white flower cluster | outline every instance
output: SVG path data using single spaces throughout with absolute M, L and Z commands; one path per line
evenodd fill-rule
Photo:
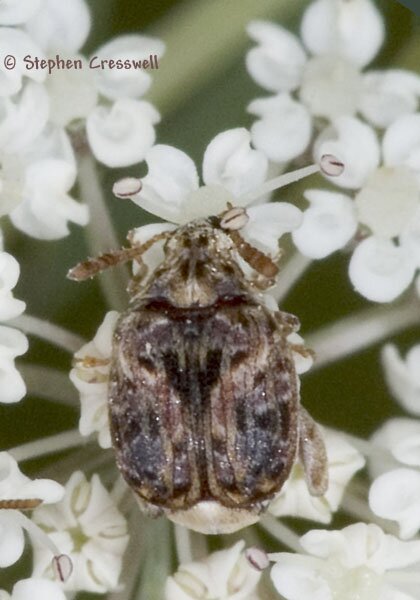
M 304 14 L 301 27 L 302 45 L 299 39 L 280 26 L 267 22 L 250 23 L 249 32 L 258 45 L 247 54 L 248 71 L 258 83 L 277 95 L 253 101 L 248 109 L 260 118 L 251 129 L 253 143 L 266 154 L 271 161 L 283 163 L 297 157 L 307 148 L 313 135 L 317 134 L 312 150 L 316 159 L 331 153 L 345 165 L 344 172 L 333 180 L 342 189 L 336 192 L 316 189 L 306 191 L 305 196 L 311 206 L 304 212 L 302 225 L 293 234 L 294 243 L 303 255 L 316 259 L 323 258 L 354 241 L 356 246 L 350 262 L 349 275 L 355 289 L 369 300 L 383 302 L 393 301 L 410 285 L 420 265 L 420 164 L 418 158 L 420 131 L 420 113 L 416 113 L 420 95 L 420 78 L 417 74 L 402 70 L 362 71 L 378 53 L 384 38 L 384 26 L 382 18 L 371 0 L 316 0 L 310 4 Z
M 90 30 L 90 15 L 84 0 L 42 0 L 31 2 L 5 0 L 0 7 L 0 44 L 4 56 L 9 55 L 17 62 L 13 68 L 7 69 L 5 61 L 0 67 L 0 214 L 9 214 L 14 225 L 29 235 L 44 239 L 56 239 L 69 234 L 68 223 L 84 225 L 88 222 L 88 210 L 70 195 L 77 178 L 76 160 L 68 134 L 72 129 L 74 136 L 85 127 L 89 145 L 96 158 L 108 166 L 127 166 L 143 160 L 145 154 L 155 141 L 154 125 L 159 119 L 158 113 L 150 103 L 140 99 L 150 86 L 151 78 L 146 71 L 119 69 L 89 69 L 89 60 L 79 54 Z M 97 61 L 136 60 L 146 59 L 152 54 L 163 55 L 163 43 L 153 38 L 134 34 L 117 38 L 96 50 Z M 41 60 L 82 60 L 82 69 L 61 68 L 50 72 L 40 67 L 28 68 L 27 56 Z
M 379 517 L 398 522 L 401 539 L 411 538 L 420 531 L 420 420 L 413 418 L 401 417 L 391 419 L 381 426 L 374 434 L 371 441 L 377 449 L 370 461 L 371 474 L 375 478 L 370 490 L 369 501 L 371 508 Z M 386 379 L 393 395 L 402 407 L 417 418 L 420 414 L 420 345 L 414 346 L 408 353 L 405 360 L 401 358 L 395 346 L 388 345 L 384 347 L 382 356 Z
M 96 474 L 89 483 L 81 472 L 74 473 L 64 488 L 56 482 L 46 479 L 31 480 L 20 472 L 17 462 L 5 451 L 0 456 L 0 569 L 14 564 L 22 555 L 25 545 L 24 530 L 28 533 L 33 549 L 33 576 L 16 584 L 11 595 L 13 600 L 28 600 L 31 594 L 37 599 L 65 600 L 63 590 L 103 592 L 117 588 L 122 566 L 122 558 L 128 542 L 127 523 Z M 34 509 L 30 520 L 20 509 Z M 5 600 L 11 597 L 6 592 L 0 590 L 0 599 Z
M 259 600 L 256 590 L 261 574 L 251 566 L 245 555 L 244 549 L 245 543 L 241 541 L 228 549 L 213 553 L 204 560 L 180 565 L 176 573 L 167 579 L 165 590 L 165 600 Z
M 305 554 L 296 554 L 282 553 L 269 555 L 270 559 L 276 562 L 271 571 L 271 578 L 278 592 L 287 600 L 301 600 L 305 598 L 314 598 L 321 600 L 415 600 L 419 599 L 419 580 L 413 568 L 418 568 L 420 561 L 420 541 L 404 542 L 393 536 L 385 534 L 378 526 L 371 524 L 357 523 L 346 527 L 340 531 L 313 530 L 301 537 L 299 541 Z
M 28 348 L 28 340 L 22 332 L 2 324 L 0 328 L 0 403 L 14 403 L 19 401 L 26 395 L 26 386 L 14 362 L 17 357 L 25 353 Z M 19 316 L 25 309 L 25 303 L 20 300 L 14 298 L 12 291 L 18 281 L 20 269 L 19 264 L 13 256 L 4 251 L 0 251 L 0 321 L 4 322 Z
M 37 479 L 32 481 L 20 472 L 18 465 L 11 455 L 6 452 L 0 452 L 0 569 L 14 564 L 22 555 L 25 544 L 24 531 L 26 530 L 33 542 L 36 538 L 42 543 L 46 542 L 40 530 L 20 510 L 9 508 L 2 508 L 12 502 L 15 504 L 20 501 L 34 501 L 34 506 L 38 503 L 51 504 L 59 502 L 64 494 L 64 489 L 56 482 L 45 479 Z M 11 596 L 5 591 L 0 590 L 0 600 L 65 600 L 65 597 L 57 583 L 40 578 L 30 578 L 19 582 L 15 585 Z M 49 560 L 51 564 L 53 554 L 49 546 Z
M 263 190 L 268 168 L 268 161 L 262 152 L 251 148 L 251 138 L 247 129 L 239 128 L 226 131 L 216 136 L 205 150 L 202 169 L 204 185 L 200 185 L 197 170 L 192 160 L 183 152 L 173 147 L 162 145 L 155 145 L 145 156 L 149 174 L 141 180 L 141 190 L 129 197 L 137 204 L 146 210 L 174 224 L 184 224 L 192 220 L 219 214 L 226 210 L 228 201 L 235 206 L 246 206 L 249 220 L 241 232 L 244 238 L 265 252 L 274 257 L 278 256 L 279 250 L 278 242 L 282 235 L 297 228 L 301 222 L 301 212 L 290 203 L 261 203 L 261 196 L 255 191 Z M 137 233 L 139 240 L 144 241 L 156 233 L 155 229 L 138 228 Z M 172 229 L 173 225 L 168 225 L 165 229 Z M 257 199 L 260 204 L 253 205 Z M 162 232 L 164 226 L 159 226 Z
M 73 565 L 72 572 L 64 583 L 64 590 L 75 591 L 83 590 L 99 593 L 117 589 L 122 567 L 122 558 L 128 543 L 127 522 L 96 474 L 89 482 L 81 472 L 74 472 L 65 487 L 65 495 L 61 502 L 52 506 L 40 506 L 34 510 L 33 519 L 36 524 L 47 532 L 48 537 L 66 554 L 71 558 Z M 54 573 L 51 564 L 51 557 L 44 545 L 34 544 L 34 577 L 54 578 Z

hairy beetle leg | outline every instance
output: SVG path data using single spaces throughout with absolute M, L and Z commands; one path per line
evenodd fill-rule
M 88 355 L 82 357 L 74 357 L 73 362 L 73 366 L 77 367 L 81 367 L 86 369 L 98 367 L 108 366 L 110 362 L 110 359 L 101 358 Z
M 314 496 L 321 496 L 325 494 L 328 488 L 328 463 L 326 449 L 321 432 L 318 426 L 306 410 L 300 406 L 299 417 L 299 457 L 304 469 L 306 483 L 308 487 L 310 494 Z

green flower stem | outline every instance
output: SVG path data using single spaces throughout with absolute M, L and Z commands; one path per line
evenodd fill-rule
M 40 366 L 40 365 L 19 364 L 19 368 L 27 387 L 29 393 L 34 397 L 47 399 L 63 405 L 76 406 L 76 393 L 75 389 L 71 383 L 67 372 L 59 371 L 51 367 Z
M 10 321 L 8 325 L 18 328 L 24 333 L 28 335 L 32 335 L 44 340 L 73 354 L 87 342 L 82 337 L 63 328 L 40 318 L 26 314 L 22 315 Z
M 301 552 L 302 550 L 299 540 L 299 536 L 279 520 L 267 513 L 257 524 L 283 545 L 296 552 Z
M 316 352 L 316 359 L 312 371 L 329 365 L 339 360 L 346 358 L 407 328 L 420 323 L 420 302 L 417 296 L 398 304 L 385 305 L 369 308 L 335 322 L 314 333 L 308 335 L 305 339 L 306 344 Z
M 106 204 L 96 162 L 91 154 L 84 148 L 79 152 L 78 171 L 78 177 L 80 189 L 80 199 L 89 206 L 90 214 L 90 221 L 86 229 L 86 235 L 91 255 L 96 256 L 104 252 L 120 247 Z M 99 275 L 98 279 L 110 309 L 121 311 L 127 306 L 126 290 L 128 282 L 128 270 L 126 266 L 119 266 L 108 270 Z
M 90 438 L 82 437 L 78 429 L 74 429 L 37 440 L 18 446 L 9 450 L 10 454 L 18 461 L 22 461 L 39 457 L 76 447 L 84 445 L 90 441 Z

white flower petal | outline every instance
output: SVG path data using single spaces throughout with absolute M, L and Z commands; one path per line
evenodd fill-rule
M 330 53 L 344 57 L 358 66 L 363 67 L 373 60 L 383 43 L 385 31 L 383 19 L 373 2 L 369 0 L 317 0 L 310 4 L 304 14 L 301 27 L 302 38 L 307 48 L 315 55 L 324 55 Z
M 324 130 L 315 143 L 314 152 L 316 160 L 319 163 L 323 155 L 334 155 L 345 165 L 342 175 L 332 178 L 331 181 L 335 184 L 345 188 L 356 189 L 362 186 L 373 171 L 378 167 L 380 160 L 380 147 L 375 132 L 371 127 L 352 117 L 340 117 L 334 121 L 333 126 Z
M 3 321 L 17 317 L 25 310 L 25 303 L 14 298 L 11 291 L 15 286 L 18 280 L 20 269 L 19 264 L 13 256 L 5 252 L 0 252 L 0 320 Z
M 117 69 L 106 68 L 95 70 L 97 88 L 102 95 L 113 100 L 120 98 L 137 98 L 144 95 L 150 86 L 151 82 L 150 70 L 136 69 Z M 150 55 L 157 55 L 158 59 L 164 54 L 165 46 L 161 40 L 152 37 L 135 34 L 130 34 L 117 37 L 98 48 L 94 54 L 98 57 L 93 64 L 99 64 L 99 60 L 121 60 L 138 61 L 149 60 Z
M 420 113 L 415 114 L 405 115 L 396 120 L 386 131 L 383 141 L 383 149 L 384 161 L 387 166 L 398 166 L 403 165 L 420 172 Z
M 0 513 L 0 568 L 5 568 L 15 563 L 21 556 L 23 552 L 25 542 L 23 532 L 21 526 L 13 521 L 13 511 L 2 510 Z
M 274 97 L 255 99 L 248 107 L 249 112 L 260 117 L 251 127 L 252 142 L 257 149 L 263 151 L 271 161 L 280 163 L 287 162 L 303 153 L 307 147 L 311 138 L 312 126 L 311 116 L 305 106 L 291 98 L 290 94 L 280 94 Z
M 44 579 L 33 577 L 29 579 L 22 580 L 15 584 L 12 594 L 12 600 L 66 600 L 65 594 L 57 583 Z
M 15 358 L 25 353 L 28 348 L 28 342 L 26 336 L 21 332 L 15 329 L 1 325 L 0 326 L 0 358 Z
M 251 38 L 260 45 L 248 52 L 246 58 L 247 69 L 256 82 L 264 88 L 270 91 L 291 91 L 297 89 L 299 85 L 302 69 L 306 61 L 306 55 L 298 38 L 282 27 L 273 23 L 265 21 L 253 21 L 248 25 L 247 30 Z
M 252 244 L 274 257 L 278 257 L 279 253 L 279 240 L 283 235 L 296 229 L 300 224 L 302 220 L 302 214 L 300 210 L 291 204 L 284 202 L 277 202 L 275 203 L 263 204 L 253 207 L 247 209 L 249 220 L 247 224 L 241 231 L 242 235 Z
M 373 236 L 359 243 L 350 260 L 349 271 L 350 280 L 357 291 L 368 299 L 377 302 L 390 302 L 396 298 L 409 286 L 413 279 L 415 271 L 415 266 L 410 256 L 404 248 L 396 246 L 392 241 L 379 238 Z
M 65 496 L 62 502 L 52 507 L 40 506 L 33 513 L 33 521 L 50 531 L 49 535 L 63 553 L 69 554 L 74 566 L 73 572 L 63 586 L 64 590 L 75 591 L 81 590 L 102 593 L 116 589 L 122 565 L 122 557 L 128 542 L 127 523 L 97 475 L 93 475 L 92 480 L 88 481 L 81 472 L 75 472 L 66 485 Z M 46 556 L 43 548 L 34 545 L 34 574 L 52 577 L 51 556 Z M 78 540 L 76 546 L 73 540 Z
M 20 401 L 26 393 L 26 386 L 19 372 L 14 365 L 14 358 L 26 352 L 28 348 L 28 341 L 25 335 L 19 331 L 4 326 L 0 326 L 0 403 L 14 403 Z
M 384 473 L 406 465 L 411 466 L 415 463 L 420 465 L 417 442 L 420 438 L 420 423 L 414 419 L 406 418 L 394 418 L 386 421 L 379 429 L 375 431 L 370 440 L 377 451 L 373 452 L 369 459 L 369 472 L 373 480 Z
M 244 542 L 240 541 L 228 549 L 215 552 L 202 561 L 183 564 L 173 576 L 168 578 L 165 589 L 165 600 L 193 600 L 197 598 L 210 598 L 232 600 L 257 600 L 253 594 L 261 575 L 249 563 L 243 554 Z
M 310 495 L 305 481 L 304 474 L 300 465 L 295 465 L 290 476 L 279 493 L 270 504 L 269 511 L 276 516 L 294 516 L 307 519 L 311 519 L 323 523 L 330 523 L 333 512 L 338 509 L 346 487 L 354 474 L 364 466 L 365 462 L 361 454 L 337 434 L 329 430 L 322 430 L 328 458 L 329 484 L 326 494 L 322 497 L 315 497 Z
M 319 259 L 327 256 L 333 252 L 344 247 L 355 235 L 357 228 L 357 222 L 356 213 L 353 201 L 347 196 L 333 192 L 321 190 L 308 190 L 305 194 L 311 205 L 303 214 L 303 223 L 292 235 L 294 243 L 302 254 L 311 258 Z
M 357 109 L 359 98 L 362 88 L 362 80 L 358 69 L 346 60 L 334 55 L 315 57 L 308 62 L 303 72 L 302 82 L 299 95 L 302 102 L 308 107 L 311 114 L 331 120 L 341 116 L 349 116 L 354 115 Z
M 177 226 L 167 223 L 160 223 L 158 224 L 150 224 L 134 229 L 133 241 L 139 244 L 143 244 L 154 236 L 167 231 L 173 231 Z M 164 248 L 164 240 L 156 243 L 147 251 L 142 256 L 142 261 L 148 267 L 151 276 L 154 270 L 162 263 L 165 257 Z M 134 260 L 133 265 L 134 274 L 137 270 L 137 266 Z
M 73 176 L 73 184 L 75 180 L 77 169 L 75 156 L 69 136 L 64 129 L 48 123 L 42 134 L 25 150 L 25 159 L 27 166 L 44 159 L 58 159 L 63 160 L 73 166 L 74 173 Z M 51 175 L 50 180 L 56 180 Z M 61 173 L 61 169 L 58 171 Z
M 389 69 L 382 71 L 373 71 L 368 73 L 363 76 L 363 91 L 360 101 L 359 108 L 363 116 L 372 123 L 376 127 L 386 128 L 400 116 L 407 113 L 412 113 L 416 111 L 420 94 L 420 77 L 415 73 L 408 71 L 393 69 Z
M 123 98 L 118 100 L 109 108 L 102 106 L 97 107 L 87 118 L 86 125 L 88 140 L 94 154 L 97 159 L 109 167 L 129 166 L 143 160 L 155 141 L 155 133 L 154 126 L 159 120 L 159 115 L 152 105 L 147 102 L 134 100 L 129 98 Z
M 394 345 L 388 344 L 382 349 L 382 362 L 387 383 L 393 395 L 403 408 L 415 415 L 420 416 L 420 345 L 414 346 L 410 351 L 405 361 L 401 357 L 397 349 Z
M 417 209 L 420 205 L 420 191 L 414 174 L 405 167 L 391 168 L 381 167 L 371 174 L 365 185 L 355 198 L 358 220 L 369 227 L 375 236 L 389 238 L 396 237 L 402 233 L 407 226 L 413 222 Z
M 27 169 L 25 187 L 21 204 L 11 213 L 10 217 L 14 225 L 29 235 L 42 239 L 56 239 L 66 236 L 69 232 L 68 221 L 81 225 L 86 225 L 89 217 L 88 208 L 71 198 L 68 193 L 75 181 L 76 171 L 73 164 L 61 159 L 45 159 L 31 164 Z
M 140 193 L 132 198 L 134 202 L 149 212 L 169 221 L 178 222 L 182 221 L 183 204 L 190 193 L 198 189 L 198 174 L 193 161 L 183 152 L 170 146 L 162 145 L 156 145 L 146 154 L 146 160 L 148 167 L 148 175 L 142 179 L 142 189 Z
M 59 51 L 66 51 L 69 53 L 75 53 L 82 47 L 86 40 L 90 29 L 90 14 L 85 0 L 72 0 L 67 2 L 62 0 L 43 0 L 41 8 L 25 25 L 32 38 L 35 39 L 45 52 L 52 53 Z
M 264 181 L 267 173 L 268 165 L 267 159 L 260 151 L 252 149 L 250 145 L 251 139 L 250 133 L 245 128 L 237 128 L 220 133 L 208 145 L 205 152 L 203 162 L 203 179 L 206 185 L 219 185 L 227 189 L 236 197 L 240 196 L 251 190 L 259 187 Z
M 60 127 L 65 127 L 74 120 L 79 119 L 85 119 L 96 106 L 98 98 L 98 94 L 92 72 L 86 68 L 81 69 L 67 70 L 57 70 L 49 74 L 46 84 L 50 101 L 50 121 Z M 86 60 L 78 54 L 71 58 L 74 60 Z
M 34 82 L 28 82 L 18 97 L 14 98 L 0 98 L 0 107 L 3 105 L 2 113 L 3 117 L 0 122 L 0 147 L 6 152 L 11 154 L 23 151 L 25 147 L 34 141 L 44 128 L 47 122 L 49 114 L 49 100 L 47 92 L 43 86 Z
M 79 424 L 80 435 L 87 436 L 96 431 L 101 448 L 110 448 L 111 444 L 108 415 L 108 381 L 110 364 L 90 367 L 82 365 L 81 359 L 87 356 L 102 359 L 110 359 L 112 351 L 112 342 L 113 334 L 119 313 L 115 311 L 110 311 L 106 315 L 93 340 L 84 346 L 75 354 L 75 358 L 79 361 L 76 367 L 71 370 L 70 379 L 80 393 L 81 413 Z
M 400 537 L 404 539 L 410 538 L 416 534 L 420 527 L 420 473 L 411 469 L 399 469 L 383 474 L 374 481 L 370 489 L 369 496 L 369 505 L 374 513 L 383 518 L 393 520 L 398 522 L 400 527 Z
M 22 30 L 14 28 L 0 27 L 0 46 L 3 57 L 10 55 L 16 59 L 16 64 L 13 69 L 7 70 L 1 60 L 0 67 L 0 96 L 9 96 L 20 91 L 22 84 L 22 78 L 25 76 L 37 81 L 43 81 L 46 76 L 45 70 L 32 68 L 28 70 L 24 61 L 24 57 L 28 55 L 36 56 L 42 59 L 44 57 L 40 47 Z
M 400 243 L 411 255 L 418 268 L 420 268 L 420 203 L 419 201 L 417 211 L 406 227 L 402 232 L 399 238 Z
M 301 600 L 308 598 L 315 600 L 333 600 L 333 594 L 327 582 L 321 575 L 318 562 L 311 558 L 302 556 L 283 553 L 278 555 L 278 562 L 272 567 L 271 574 L 271 578 L 276 589 L 286 600 Z
M 34 14 L 38 11 L 41 4 L 41 0 L 3 0 L 0 4 L 0 25 L 21 25 L 26 21 Z

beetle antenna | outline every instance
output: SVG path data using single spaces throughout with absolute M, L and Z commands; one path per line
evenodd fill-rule
M 244 239 L 238 231 L 234 230 L 230 230 L 228 233 L 234 243 L 239 254 L 253 269 L 265 277 L 272 278 L 278 274 L 279 270 L 277 266 L 271 258 L 244 240 Z
M 154 245 L 158 241 L 169 238 L 172 232 L 168 231 L 164 231 L 154 236 L 143 244 L 127 248 L 123 248 L 102 254 L 95 258 L 91 258 L 78 264 L 68 271 L 67 277 L 72 280 L 78 281 L 82 281 L 93 277 L 99 273 L 111 267 L 121 264 L 130 260 L 134 260 L 138 258 Z

